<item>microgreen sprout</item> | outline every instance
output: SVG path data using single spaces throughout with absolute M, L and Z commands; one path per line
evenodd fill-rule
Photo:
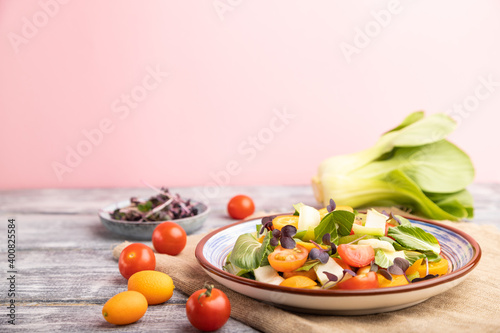
M 336 284 L 339 279 L 336 275 L 326 271 L 323 271 L 323 272 L 326 276 L 328 278 L 328 282 L 325 283 L 322 287 L 322 289 L 327 289 L 331 287 Z
M 399 218 L 397 217 L 391 212 L 389 216 L 390 218 L 391 219 L 395 221 L 400 225 L 401 225 L 401 222 Z
M 261 222 L 263 226 L 260 231 L 260 233 L 261 235 L 266 228 L 268 231 L 272 231 L 273 230 L 273 226 L 272 222 L 275 216 L 267 216 L 262 218 L 262 222 Z
M 399 258 L 395 258 L 393 265 L 389 266 L 387 270 L 388 270 L 388 272 L 394 275 L 404 275 L 406 279 L 409 283 L 411 282 L 406 275 L 406 271 L 409 267 L 410 265 L 408 260 L 401 258 L 397 257 Z
M 326 208 L 329 213 L 335 210 L 336 208 L 336 204 L 334 200 L 332 199 L 330 199 L 329 204 Z
M 421 281 L 427 280 L 438 277 L 439 276 L 438 274 L 432 275 L 434 274 L 429 274 L 424 277 L 422 278 L 416 278 L 412 280 L 412 284 L 413 283 Z
M 337 252 L 336 246 L 335 244 L 331 242 L 331 236 L 328 232 L 323 236 L 322 240 L 323 244 L 329 246 L 326 249 L 321 246 L 315 242 L 311 240 L 309 241 L 315 245 L 315 248 L 311 249 L 309 256 L 310 259 L 318 259 L 322 262 L 321 263 L 325 264 L 328 262 L 330 254 L 333 254 Z
M 287 249 L 291 249 L 295 248 L 296 244 L 293 238 L 297 231 L 296 227 L 295 227 L 291 225 L 285 225 L 281 230 L 275 229 L 272 232 L 272 238 L 269 243 L 273 246 L 278 246 L 276 245 L 281 244 L 282 247 Z
M 374 261 L 372 261 L 370 267 L 370 271 L 381 274 L 383 277 L 390 281 L 392 281 L 393 278 L 391 274 L 385 269 L 380 268 Z
M 160 189 L 146 183 L 145 184 L 159 193 L 155 196 L 151 196 L 148 200 L 142 201 L 135 197 L 130 198 L 130 205 L 122 208 L 118 208 L 109 214 L 115 220 L 140 222 L 163 221 L 179 219 L 194 216 L 198 214 L 198 208 L 195 207 L 197 203 L 192 203 L 190 199 L 186 200 L 182 198 L 177 194 L 171 194 L 168 189 L 163 187 Z
M 429 274 L 429 262 L 427 257 L 425 258 L 426 266 L 426 274 L 424 277 L 420 278 L 416 278 L 411 281 L 412 283 L 426 280 L 438 277 L 439 276 L 438 274 L 432 275 L 434 274 Z
M 358 274 L 357 273 L 349 269 L 344 269 L 343 272 L 344 273 L 343 276 L 344 278 L 346 274 L 348 274 L 352 276 L 353 277 L 354 277 Z

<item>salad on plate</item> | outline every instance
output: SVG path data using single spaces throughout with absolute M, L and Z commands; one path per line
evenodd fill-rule
M 415 283 L 447 274 L 449 263 L 442 254 L 439 242 L 436 237 L 411 223 L 407 218 L 391 213 L 381 212 L 371 209 L 364 213 L 357 212 L 347 206 L 337 206 L 332 199 L 326 208 L 318 209 L 301 203 L 294 205 L 295 211 L 294 215 L 278 215 L 264 217 L 254 232 L 240 235 L 228 256 L 223 269 L 229 273 L 266 283 L 295 288 L 352 290 L 393 287 Z

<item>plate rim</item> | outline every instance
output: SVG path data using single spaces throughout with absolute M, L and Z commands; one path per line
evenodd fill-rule
M 348 297 L 371 296 L 376 296 L 400 293 L 407 293 L 443 285 L 460 278 L 471 272 L 478 264 L 482 255 L 482 251 L 480 245 L 473 237 L 461 230 L 430 219 L 405 215 L 402 216 L 408 219 L 423 222 L 447 229 L 459 235 L 468 241 L 474 250 L 474 255 L 466 265 L 455 271 L 435 279 L 425 280 L 415 284 L 385 288 L 379 288 L 360 290 L 316 290 L 296 288 L 269 284 L 245 278 L 231 274 L 211 264 L 203 255 L 203 249 L 208 240 L 217 234 L 226 229 L 245 223 L 262 218 L 263 217 L 252 218 L 248 218 L 217 229 L 209 233 L 200 240 L 197 245 L 195 251 L 195 256 L 198 262 L 203 268 L 209 272 L 227 280 L 246 286 L 276 292 L 281 292 L 298 295 L 328 297 L 337 296 Z

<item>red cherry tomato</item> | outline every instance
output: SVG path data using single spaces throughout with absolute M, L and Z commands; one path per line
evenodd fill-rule
M 168 221 L 160 224 L 154 229 L 152 236 L 152 242 L 155 249 L 158 253 L 166 254 L 171 255 L 176 255 L 180 253 L 184 248 L 186 244 L 187 238 L 185 230 L 177 224 L 173 222 Z
M 339 289 L 351 290 L 358 289 L 367 289 L 378 288 L 379 286 L 377 274 L 372 271 L 364 274 L 357 275 L 338 284 L 337 287 Z
M 385 231 L 385 236 L 388 236 L 388 229 L 396 226 L 386 222 Z
M 134 243 L 129 245 L 124 249 L 122 251 L 119 258 L 119 270 L 123 277 L 127 279 L 135 273 L 144 270 L 154 270 L 156 265 L 156 259 L 153 251 L 147 246 L 141 243 Z
M 222 327 L 228 320 L 231 312 L 231 308 L 229 300 L 224 292 L 209 285 L 207 288 L 199 290 L 192 294 L 189 298 L 186 304 L 186 311 L 187 317 L 191 324 L 196 328 L 203 331 L 213 331 Z
M 347 264 L 353 267 L 361 267 L 366 266 L 371 263 L 374 259 L 375 255 L 374 249 L 369 245 L 360 245 L 342 244 L 337 247 L 338 253 L 343 261 Z
M 231 218 L 236 219 L 243 219 L 253 214 L 255 210 L 255 206 L 253 200 L 249 197 L 245 195 L 238 195 L 232 198 L 231 198 L 227 206 L 227 211 Z
M 271 266 L 276 270 L 280 272 L 290 272 L 295 270 L 299 268 L 304 265 L 307 260 L 309 252 L 306 248 L 302 246 L 297 244 L 294 249 L 285 249 L 280 245 L 275 248 L 273 252 L 268 255 L 268 260 Z

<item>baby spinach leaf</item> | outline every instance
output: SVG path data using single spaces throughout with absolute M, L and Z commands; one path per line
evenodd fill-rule
M 331 236 L 331 242 L 337 244 L 339 236 L 346 236 L 350 234 L 355 219 L 355 215 L 347 211 L 337 210 L 327 214 L 321 221 L 319 225 L 314 229 L 315 239 L 316 242 L 321 243 L 323 235 L 329 233 Z
M 315 266 L 321 263 L 320 262 L 317 258 L 316 260 L 309 260 L 301 267 L 295 270 L 298 271 L 308 271 L 314 267 Z

